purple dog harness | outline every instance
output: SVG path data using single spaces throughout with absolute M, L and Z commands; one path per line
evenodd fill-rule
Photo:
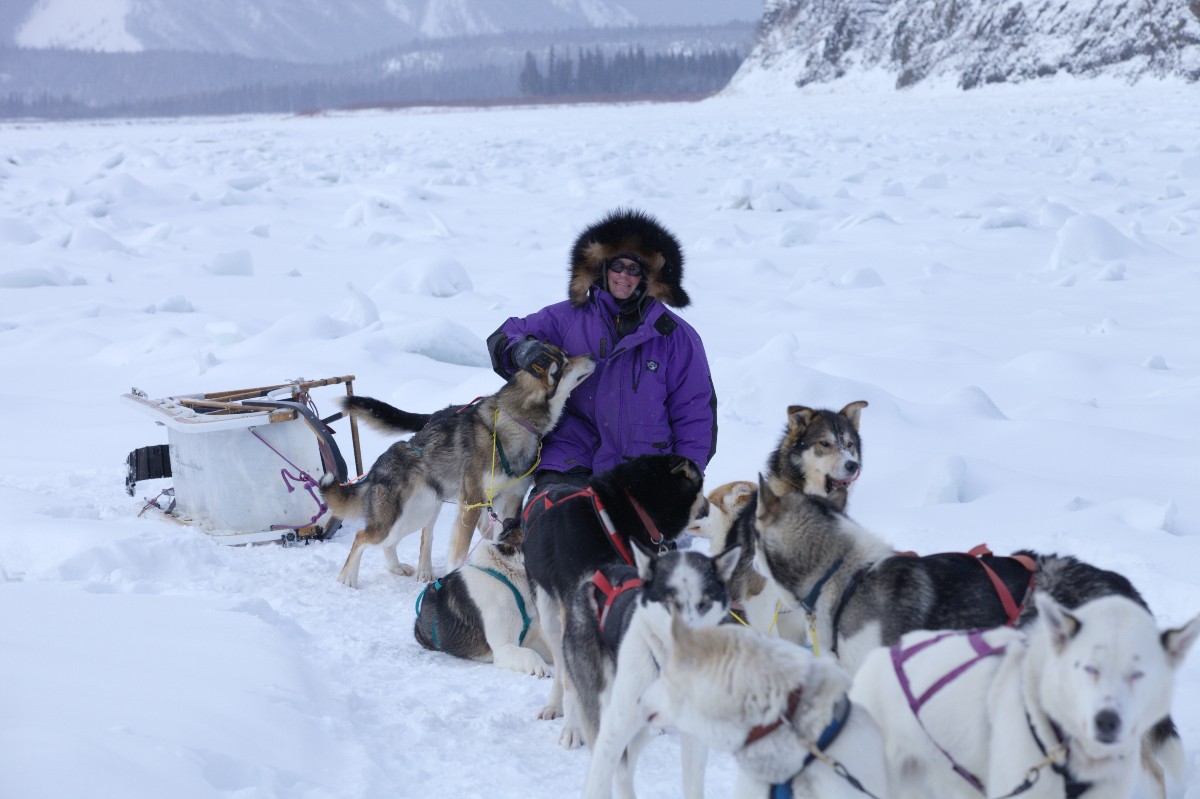
M 995 647 L 987 643 L 983 637 L 984 630 L 977 629 L 969 631 L 952 631 L 943 633 L 906 648 L 897 643 L 890 648 L 892 663 L 901 688 L 915 717 L 929 738 L 948 760 L 955 771 L 982 794 L 987 795 L 982 782 L 974 775 L 955 761 L 952 755 L 936 741 L 926 728 L 920 716 L 920 709 L 938 692 L 982 660 L 1005 652 L 1006 647 Z M 964 637 L 973 650 L 973 656 L 938 679 L 918 697 L 914 693 L 904 666 L 911 657 L 950 637 Z

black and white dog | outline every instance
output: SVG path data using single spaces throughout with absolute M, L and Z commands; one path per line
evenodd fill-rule
M 637 541 L 650 551 L 665 552 L 690 521 L 708 510 L 702 491 L 703 475 L 690 459 L 672 454 L 640 456 L 592 477 L 586 486 L 553 486 L 528 498 L 522 520 L 525 563 L 539 617 L 555 668 L 551 693 L 537 717 L 549 720 L 563 715 L 562 641 L 567 607 L 581 581 L 590 577 L 602 566 L 612 563 L 634 564 L 630 541 Z M 570 748 L 583 742 L 581 732 L 570 715 L 565 719 L 561 742 Z
M 610 799 L 615 777 L 620 798 L 634 798 L 633 775 L 637 757 L 650 735 L 638 706 L 645 689 L 659 676 L 659 666 L 665 659 L 664 642 L 670 634 L 672 614 L 691 627 L 715 626 L 725 618 L 731 604 L 724 584 L 738 556 L 736 548 L 713 559 L 697 552 L 671 551 L 656 558 L 634 543 L 635 568 L 622 563 L 604 565 L 580 585 L 571 599 L 563 640 L 564 665 L 570 690 L 566 694 L 592 753 L 584 794 L 585 799 Z M 703 795 L 703 753 L 685 739 L 684 744 L 685 797 L 697 799 Z
M 482 540 L 471 553 L 467 563 L 427 585 L 420 597 L 413 635 L 424 648 L 467 659 L 493 663 L 499 667 L 539 677 L 548 677 L 550 672 L 546 661 L 549 657 L 535 612 L 521 548 L 522 535 L 519 519 L 507 519 L 493 540 Z

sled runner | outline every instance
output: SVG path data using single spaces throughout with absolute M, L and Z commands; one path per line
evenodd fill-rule
M 178 521 L 198 526 L 221 543 L 238 544 L 278 541 L 287 544 L 327 539 L 337 531 L 342 521 L 330 513 L 317 488 L 322 475 L 332 473 L 342 482 L 350 477 L 330 424 L 343 416 L 338 412 L 322 420 L 309 393 L 315 388 L 345 384 L 347 395 L 353 395 L 353 375 L 315 380 L 299 380 L 263 387 L 152 399 L 136 388 L 121 396 L 167 428 L 168 444 L 138 448 L 127 456 L 126 492 L 133 496 L 140 481 L 170 478 L 174 484 L 146 503 L 146 509 L 157 508 Z M 349 420 L 357 475 L 363 471 L 356 421 Z M 168 497 L 165 509 L 158 501 Z

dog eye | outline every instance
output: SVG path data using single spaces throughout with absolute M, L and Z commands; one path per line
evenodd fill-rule
M 1139 671 L 1133 671 L 1129 676 L 1129 681 L 1132 683 L 1137 681 L 1141 679 L 1145 676 L 1143 672 Z

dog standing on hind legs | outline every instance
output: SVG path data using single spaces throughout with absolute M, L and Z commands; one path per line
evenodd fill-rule
M 458 500 L 460 509 L 453 532 L 450 553 L 451 569 L 464 558 L 480 512 L 467 506 L 489 501 L 500 518 L 517 515 L 540 455 L 541 438 L 556 426 L 569 394 L 595 370 L 595 361 L 587 354 L 569 358 L 558 350 L 555 359 L 535 372 L 519 371 L 496 393 L 461 408 L 438 410 L 410 440 L 395 443 L 378 458 L 364 478 L 340 485 L 331 474 L 321 480 L 322 495 L 335 514 L 344 518 L 361 514 L 366 524 L 356 535 L 338 580 L 350 587 L 357 587 L 361 559 L 366 546 L 382 546 L 389 571 L 427 582 L 433 579 L 431 552 L 433 528 L 443 501 Z M 418 567 L 400 563 L 395 550 L 401 539 L 419 530 L 423 531 Z M 365 413 L 367 420 L 380 423 L 378 406 L 391 407 L 368 398 L 349 398 L 344 404 L 351 413 Z M 384 423 L 385 429 L 396 433 L 397 426 Z M 423 415 L 409 414 L 418 421 Z

